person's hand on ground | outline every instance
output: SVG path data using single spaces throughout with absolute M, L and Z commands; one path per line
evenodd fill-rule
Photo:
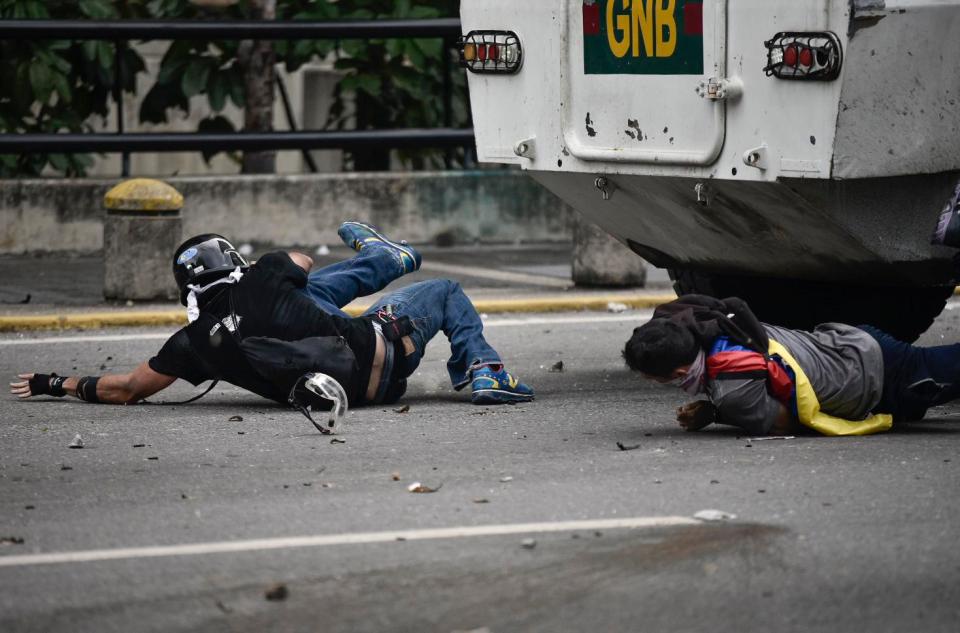
M 698 400 L 682 406 L 677 409 L 677 420 L 681 428 L 687 431 L 698 431 L 713 423 L 716 419 L 716 409 L 713 404 L 706 400 Z
M 18 374 L 18 378 L 24 379 L 22 381 L 10 383 L 10 393 L 22 399 L 28 398 L 35 394 L 32 393 L 29 381 L 34 377 L 35 373 L 25 373 L 23 374 Z

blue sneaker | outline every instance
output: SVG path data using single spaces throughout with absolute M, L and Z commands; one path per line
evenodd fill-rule
M 337 233 L 343 242 L 350 248 L 358 252 L 368 246 L 382 247 L 391 250 L 400 262 L 403 268 L 404 274 L 419 270 L 421 263 L 421 255 L 405 241 L 393 242 L 371 225 L 362 222 L 350 221 L 342 223 Z
M 504 369 L 493 371 L 490 367 L 484 366 L 473 371 L 472 378 L 472 403 L 480 405 L 507 404 L 533 401 L 534 393 L 530 387 L 520 382 Z

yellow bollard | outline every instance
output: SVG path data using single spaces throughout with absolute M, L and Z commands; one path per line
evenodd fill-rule
M 178 297 L 172 274 L 172 255 L 182 240 L 182 222 L 180 213 L 183 206 L 183 197 L 175 188 L 159 180 L 136 178 L 119 183 L 104 196 L 105 217 L 104 222 L 104 297 L 115 300 L 172 300 Z

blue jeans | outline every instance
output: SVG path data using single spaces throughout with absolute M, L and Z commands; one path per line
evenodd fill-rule
M 899 340 L 872 326 L 860 325 L 856 327 L 871 335 L 879 344 L 882 351 L 884 366 L 883 393 L 879 405 L 875 408 L 876 412 L 893 414 L 896 421 L 921 420 L 929 407 L 940 405 L 960 397 L 960 344 L 926 347 L 914 346 Z
M 451 356 L 447 363 L 447 369 L 454 388 L 458 390 L 470 382 L 472 367 L 488 364 L 501 364 L 500 356 L 484 339 L 482 320 L 458 283 L 443 279 L 434 279 L 412 284 L 387 295 L 364 313 L 369 314 L 388 307 L 398 317 L 408 316 L 416 329 L 410 335 L 416 351 L 400 359 L 393 376 L 397 379 L 405 379 L 419 366 L 428 343 L 441 329 L 451 343 Z M 306 292 L 320 308 L 329 313 L 347 317 L 341 308 L 356 298 L 377 292 L 405 273 L 403 267 L 388 249 L 371 246 L 363 249 L 352 258 L 309 273 Z

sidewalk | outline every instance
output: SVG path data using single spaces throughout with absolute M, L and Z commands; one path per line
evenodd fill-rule
M 391 285 L 391 290 L 428 278 L 443 277 L 459 281 L 480 312 L 533 312 L 622 309 L 618 304 L 631 308 L 649 308 L 672 298 L 674 293 L 664 270 L 649 268 L 647 287 L 623 289 L 576 289 L 570 277 L 570 244 L 527 244 L 491 246 L 418 247 L 424 257 L 421 271 L 404 277 Z M 107 302 L 102 298 L 103 262 L 102 255 L 50 256 L 0 256 L 0 331 L 66 328 L 92 328 L 116 325 L 176 325 L 185 323 L 184 309 L 176 302 L 149 303 Z M 323 255 L 308 251 L 319 268 L 351 256 L 353 252 L 338 244 Z M 360 298 L 348 307 L 347 312 L 359 313 L 378 296 Z M 266 251 L 254 249 L 253 259 Z

